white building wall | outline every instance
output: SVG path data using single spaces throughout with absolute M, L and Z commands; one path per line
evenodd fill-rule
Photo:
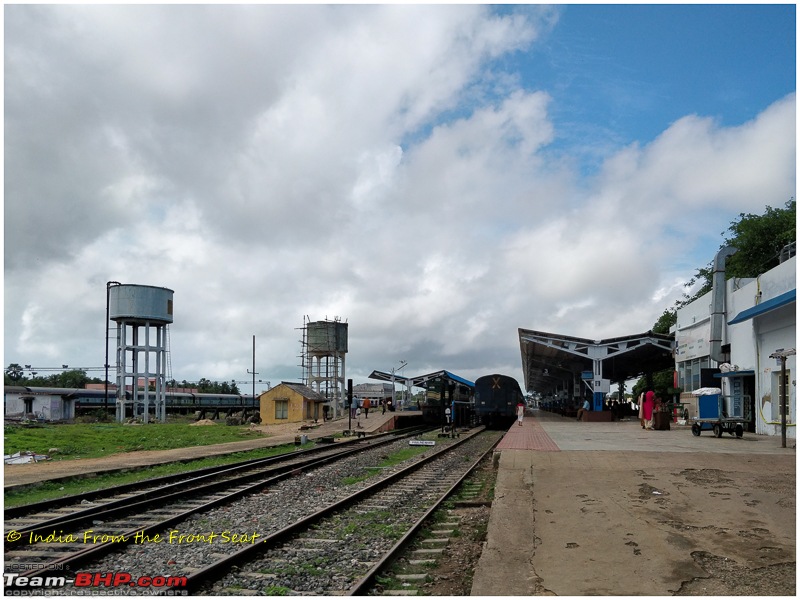
M 6 394 L 5 396 L 4 409 L 5 407 L 4 415 L 8 417 L 11 416 L 20 416 L 24 411 L 24 402 L 20 398 L 19 394 Z
M 58 394 L 4 392 L 4 415 L 9 418 L 23 418 L 27 414 L 33 414 L 38 418 L 42 418 L 46 420 L 66 420 L 74 417 L 74 402 L 65 400 Z M 31 404 L 32 413 L 25 413 L 25 402 L 22 397 L 33 397 Z
M 743 322 L 727 326 L 731 343 L 731 363 L 741 370 L 753 370 L 755 374 L 756 398 L 756 433 L 771 435 L 781 435 L 781 420 L 779 408 L 780 397 L 778 389 L 781 364 L 769 355 L 780 349 L 796 348 L 796 304 L 792 303 Z M 732 295 L 727 321 L 731 320 L 741 312 L 796 288 L 796 259 L 792 258 L 764 274 Z M 796 356 L 791 356 L 785 361 L 789 384 L 787 388 L 787 437 L 796 438 L 797 409 L 796 404 Z
M 743 322 L 732 325 L 726 324 L 742 312 L 796 288 L 796 259 L 794 257 L 754 279 L 728 279 L 726 287 L 726 316 L 723 331 L 723 344 L 731 344 L 730 362 L 740 371 L 753 371 L 755 375 L 755 433 L 781 436 L 778 387 L 780 364 L 769 355 L 780 349 L 796 348 L 796 304 L 792 303 Z M 676 366 L 685 361 L 706 362 L 709 352 L 711 297 L 710 293 L 677 311 L 676 336 Z M 787 437 L 796 438 L 796 356 L 790 356 L 786 363 L 789 384 L 787 388 Z M 728 393 L 729 380 L 722 378 L 721 385 L 724 394 Z M 709 360 L 709 366 L 718 366 Z
M 676 338 L 676 362 L 681 362 L 707 356 L 709 355 L 711 293 L 709 293 L 677 311 Z

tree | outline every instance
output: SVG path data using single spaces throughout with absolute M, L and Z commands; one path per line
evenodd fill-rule
M 57 376 L 59 387 L 80 389 L 85 387 L 85 386 L 90 380 L 85 370 L 75 369 L 72 370 L 66 371 Z
M 640 394 L 650 389 L 655 392 L 656 397 L 660 398 L 664 402 L 672 401 L 674 395 L 677 391 L 673 386 L 674 382 L 672 369 L 669 369 L 653 373 L 652 378 L 652 385 L 648 387 L 646 379 L 642 378 L 637 381 L 632 390 L 633 396 L 637 401 Z
M 6 375 L 9 380 L 14 383 L 18 383 L 23 377 L 24 372 L 22 366 L 16 363 L 10 363 L 5 372 Z
M 738 251 L 726 261 L 726 277 L 754 278 L 779 264 L 779 254 L 786 245 L 796 241 L 796 203 L 793 197 L 785 204 L 784 208 L 776 209 L 767 206 L 762 216 L 740 213 L 738 219 L 732 222 L 727 230 L 730 234 L 720 246 L 720 249 L 726 246 L 734 246 Z M 694 276 L 685 286 L 688 290 L 701 281 L 701 287 L 692 295 L 685 294 L 681 300 L 675 302 L 672 308 L 666 309 L 653 326 L 652 330 L 656 333 L 669 333 L 669 328 L 677 322 L 677 310 L 687 305 L 711 291 L 713 282 L 713 260 L 706 265 L 697 269 Z
M 669 335 L 671 327 L 677 323 L 677 314 L 676 309 L 665 309 L 665 310 L 659 319 L 655 323 L 652 328 L 653 333 Z
M 787 245 L 796 241 L 796 203 L 793 197 L 781 208 L 776 209 L 766 206 L 763 216 L 741 213 L 737 220 L 733 221 L 726 231 L 730 233 L 719 247 L 732 246 L 738 249 L 726 262 L 726 277 L 753 278 L 778 265 L 781 250 Z M 711 291 L 713 283 L 713 261 L 704 267 L 698 268 L 694 276 L 686 285 L 687 290 L 699 282 L 703 283 L 693 295 L 684 294 L 683 299 L 676 301 L 672 308 L 666 309 L 652 327 L 652 332 L 668 334 L 670 329 L 677 321 L 677 309 L 687 305 Z M 673 373 L 671 369 L 652 374 L 652 386 L 657 396 L 667 400 L 677 391 L 673 389 Z M 635 398 L 645 389 L 646 383 L 642 378 L 633 388 Z
M 767 206 L 765 214 L 760 216 L 741 213 L 738 220 L 732 223 L 728 230 L 732 235 L 725 239 L 725 244 L 739 248 L 738 252 L 728 259 L 726 269 L 728 277 L 750 278 L 755 277 L 778 265 L 780 252 L 787 244 L 796 241 L 796 200 L 790 199 L 781 210 Z
M 781 208 L 777 209 L 767 206 L 763 215 L 757 215 L 740 213 L 738 220 L 733 221 L 727 230 L 730 234 L 719 247 L 732 246 L 739 250 L 726 261 L 726 278 L 753 278 L 778 265 L 780 252 L 787 245 L 796 241 L 796 203 L 793 197 Z M 688 294 L 677 308 L 686 305 L 712 290 L 713 261 L 706 266 L 697 269 L 694 277 L 686 286 L 690 287 L 698 281 L 703 282 L 701 288 L 689 298 Z

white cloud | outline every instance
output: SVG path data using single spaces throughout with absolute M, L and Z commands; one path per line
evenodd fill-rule
M 760 212 L 765 204 L 780 205 L 794 193 L 794 94 L 772 105 L 751 122 L 733 128 L 693 114 L 676 122 L 657 138 L 611 152 L 595 178 L 587 180 L 548 152 L 559 132 L 549 113 L 554 99 L 546 90 L 523 89 L 519 73 L 500 73 L 490 60 L 530 47 L 554 19 L 547 11 L 497 16 L 483 6 L 223 7 L 6 7 L 6 362 L 99 365 L 103 363 L 105 285 L 110 280 L 175 289 L 175 322 L 171 327 L 172 365 L 176 379 L 248 379 L 252 336 L 256 334 L 259 376 L 274 381 L 298 377 L 302 319 L 347 318 L 351 337 L 348 371 L 357 379 L 407 359 L 409 374 L 444 368 L 469 376 L 519 369 L 518 326 L 594 338 L 646 331 L 682 291 L 679 282 L 712 257 L 682 269 L 694 246 L 714 239 L 740 211 Z

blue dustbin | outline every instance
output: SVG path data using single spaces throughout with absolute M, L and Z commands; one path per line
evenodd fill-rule
M 702 395 L 698 397 L 698 405 L 699 419 L 720 419 L 720 410 L 719 406 L 720 398 L 720 394 L 710 394 L 708 395 Z

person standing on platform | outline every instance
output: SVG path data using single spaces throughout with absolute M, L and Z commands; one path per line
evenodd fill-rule
M 577 412 L 577 421 L 581 421 L 582 417 L 584 413 L 589 412 L 590 408 L 590 405 L 588 399 L 585 399 L 582 406 Z
M 362 406 L 365 416 L 365 418 L 368 418 L 368 414 L 370 407 L 370 399 L 368 398 L 364 398 L 363 401 Z
M 518 425 L 521 426 L 523 421 L 524 413 L 525 406 L 523 402 L 520 401 L 517 405 L 516 410 Z
M 638 398 L 638 415 L 640 420 L 640 424 L 643 429 L 645 428 L 644 411 L 644 398 L 645 394 L 643 391 Z
M 386 413 L 386 401 L 385 399 L 381 399 L 380 404 L 381 402 L 382 414 L 382 415 Z
M 653 430 L 653 421 L 654 401 L 655 395 L 653 391 L 648 391 L 645 395 L 642 410 L 642 414 L 644 421 L 644 426 L 646 430 Z
M 357 397 L 355 395 L 352 397 L 350 409 L 351 419 L 355 419 L 357 417 L 358 401 Z

